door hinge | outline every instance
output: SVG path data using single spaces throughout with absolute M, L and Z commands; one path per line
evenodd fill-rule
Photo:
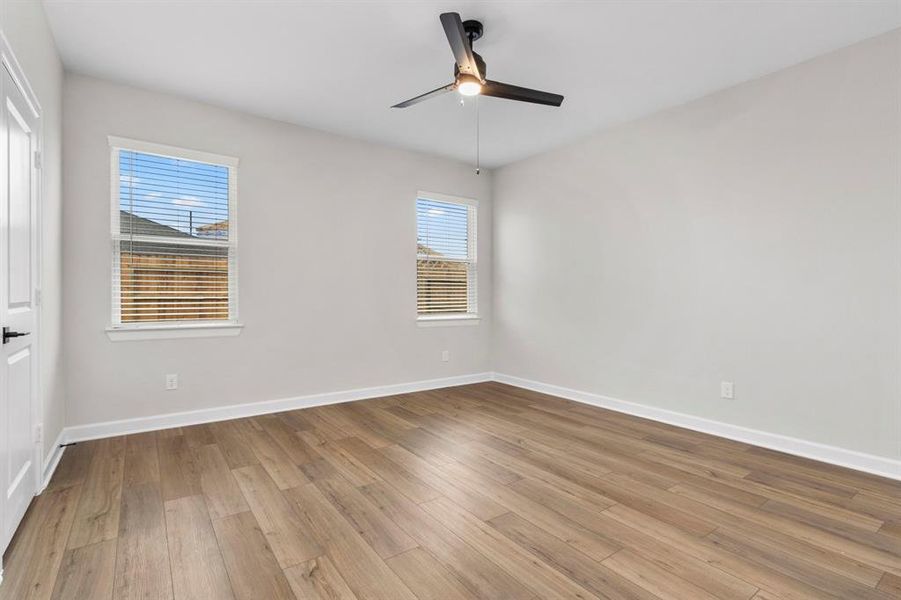
M 34 168 L 39 170 L 42 169 L 42 153 L 38 150 L 34 151 Z
M 34 444 L 41 444 L 43 441 L 43 431 L 42 424 L 37 424 L 34 428 Z
M 40 307 L 42 304 L 42 290 L 38 289 L 37 288 L 34 292 L 34 302 L 35 306 Z

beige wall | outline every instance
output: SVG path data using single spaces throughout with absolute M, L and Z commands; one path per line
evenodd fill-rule
M 44 455 L 48 456 L 65 423 L 65 404 L 61 355 L 62 262 L 61 247 L 61 94 L 63 70 L 40 0 L 1 0 L 0 5 L 0 26 L 41 104 L 41 130 L 43 146 L 42 191 L 42 229 L 41 233 L 42 259 L 41 286 L 42 290 L 40 378 L 43 409 L 44 439 Z
M 495 310 L 494 367 L 499 372 L 770 432 L 897 459 L 901 454 L 901 147 L 901 36 L 897 31 L 498 170 L 494 179 Z M 720 380 L 735 381 L 735 400 L 720 400 Z
M 65 84 L 65 268 L 66 272 L 65 345 L 69 399 L 68 426 L 482 372 L 489 370 L 491 287 L 491 227 L 490 174 L 475 175 L 469 165 L 367 143 L 80 76 L 68 75 Z M 227 338 L 110 342 L 104 330 L 110 320 L 109 161 L 108 134 L 240 157 L 238 198 L 240 320 L 246 325 L 240 336 Z M 419 328 L 415 318 L 415 200 L 418 189 L 479 199 L 479 296 L 484 320 L 477 326 Z M 179 373 L 179 391 L 164 391 L 165 373 Z M 441 362 L 441 350 L 450 350 L 450 362 Z

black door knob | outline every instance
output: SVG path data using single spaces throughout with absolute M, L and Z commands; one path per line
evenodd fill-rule
M 2 343 L 4 344 L 8 343 L 9 339 L 12 338 L 24 336 L 29 335 L 29 332 L 20 332 L 10 331 L 9 327 L 4 326 L 2 329 Z

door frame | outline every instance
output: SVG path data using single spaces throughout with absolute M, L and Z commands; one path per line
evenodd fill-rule
M 42 110 L 39 101 L 12 49 L 3 31 L 0 29 L 0 68 L 6 69 L 13 81 L 24 98 L 36 122 L 34 146 L 37 155 L 32 155 L 31 244 L 31 289 L 34 312 L 34 330 L 32 334 L 32 351 L 34 359 L 31 376 L 32 380 L 32 396 L 31 400 L 33 455 L 35 470 L 33 496 L 43 491 L 44 465 L 43 392 L 41 384 L 42 352 L 41 336 L 42 328 L 42 286 L 43 280 L 42 229 L 43 171 L 44 144 Z M 54 453 L 50 452 L 48 457 L 53 457 Z

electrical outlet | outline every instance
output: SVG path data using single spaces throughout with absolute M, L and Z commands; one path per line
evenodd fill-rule
M 441 355 L 441 359 L 444 363 L 449 361 L 449 351 L 447 350 L 443 350 Z
M 166 374 L 166 390 L 178 390 L 178 374 Z
M 734 399 L 734 386 L 733 382 L 723 381 L 721 383 L 721 399 Z

